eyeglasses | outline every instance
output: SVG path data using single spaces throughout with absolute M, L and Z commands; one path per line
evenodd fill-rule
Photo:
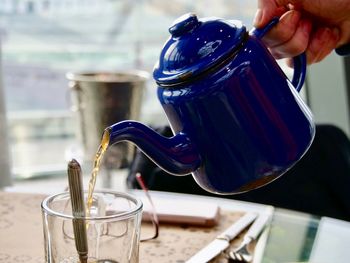
M 144 192 L 149 203 L 151 208 L 151 213 L 145 213 L 149 218 L 152 224 L 152 228 L 150 232 L 147 228 L 143 228 L 144 231 L 141 230 L 141 235 L 140 242 L 143 242 L 155 239 L 159 236 L 159 221 L 153 201 L 146 185 L 140 173 L 136 173 L 136 178 L 138 183 Z M 121 224 L 112 223 L 114 224 L 107 223 L 100 226 L 101 228 L 99 229 L 100 233 L 99 235 L 114 238 L 118 238 L 124 236 L 128 231 L 128 224 L 124 222 L 119 223 Z M 64 220 L 62 226 L 62 231 L 65 237 L 72 240 L 74 239 L 74 232 L 72 226 L 72 224 L 68 224 L 68 221 Z M 66 210 L 71 202 L 67 201 L 66 205 L 64 210 Z
M 150 240 L 155 239 L 158 237 L 159 233 L 159 221 L 155 207 L 150 194 L 146 185 L 141 175 L 142 174 L 138 172 L 137 174 L 136 172 L 136 178 L 138 183 L 144 192 L 151 206 L 151 214 L 149 214 L 152 223 L 153 229 L 153 235 L 148 236 L 150 237 L 143 238 L 141 234 L 141 239 L 140 241 L 142 242 Z

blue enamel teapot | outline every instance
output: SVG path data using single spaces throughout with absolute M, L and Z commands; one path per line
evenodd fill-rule
M 265 28 L 248 31 L 240 21 L 209 18 L 198 19 L 195 14 L 186 14 L 176 20 L 169 30 L 171 35 L 162 49 L 159 60 L 154 69 L 153 76 L 157 84 L 158 97 L 175 136 L 169 138 L 164 137 L 142 123 L 128 120 L 117 123 L 105 128 L 109 135 L 109 145 L 123 141 L 128 141 L 134 144 L 161 168 L 173 175 L 183 175 L 192 174 L 196 182 L 204 189 L 210 192 L 220 194 L 234 194 L 251 190 L 264 185 L 276 179 L 289 169 L 301 158 L 311 145 L 315 132 L 315 128 L 310 111 L 298 94 L 304 82 L 306 71 L 306 60 L 304 54 L 294 58 L 294 74 L 291 82 L 286 76 L 260 39 L 279 19 L 274 19 Z

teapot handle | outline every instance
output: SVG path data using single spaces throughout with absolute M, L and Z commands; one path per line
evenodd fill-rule
M 294 70 L 293 77 L 291 82 L 298 92 L 300 91 L 305 81 L 307 63 L 306 56 L 305 52 L 293 58 L 294 66 Z M 264 27 L 259 29 L 255 28 L 251 31 L 251 35 L 252 35 L 260 39 L 274 26 L 279 22 L 279 18 L 275 17 Z

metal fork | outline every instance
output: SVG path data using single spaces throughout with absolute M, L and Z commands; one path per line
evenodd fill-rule
M 241 262 L 247 263 L 252 261 L 253 259 L 253 253 L 249 248 L 253 241 L 255 241 L 259 236 L 262 231 L 270 220 L 271 216 L 271 214 L 260 214 L 259 216 L 254 222 L 251 226 L 248 231 L 244 236 L 242 243 L 236 248 L 228 253 L 229 261 L 230 263 Z

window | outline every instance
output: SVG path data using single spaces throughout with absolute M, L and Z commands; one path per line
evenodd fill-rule
M 197 1 L 179 0 L 170 1 L 156 0 L 0 0 L 0 31 L 2 50 L 3 81 L 5 91 L 10 143 L 14 173 L 17 178 L 23 178 L 44 175 L 59 174 L 66 169 L 66 155 L 76 143 L 74 114 L 72 114 L 68 82 L 65 76 L 68 71 L 94 70 L 113 71 L 138 68 L 151 73 L 163 44 L 168 36 L 168 28 L 174 19 L 187 12 L 196 12 L 199 17 L 212 16 L 242 20 L 250 29 L 252 18 L 256 9 L 256 0 L 239 0 Z M 156 97 L 154 82 L 150 79 L 147 88 L 146 96 L 142 106 L 142 117 L 148 124 L 160 119 L 165 120 Z

